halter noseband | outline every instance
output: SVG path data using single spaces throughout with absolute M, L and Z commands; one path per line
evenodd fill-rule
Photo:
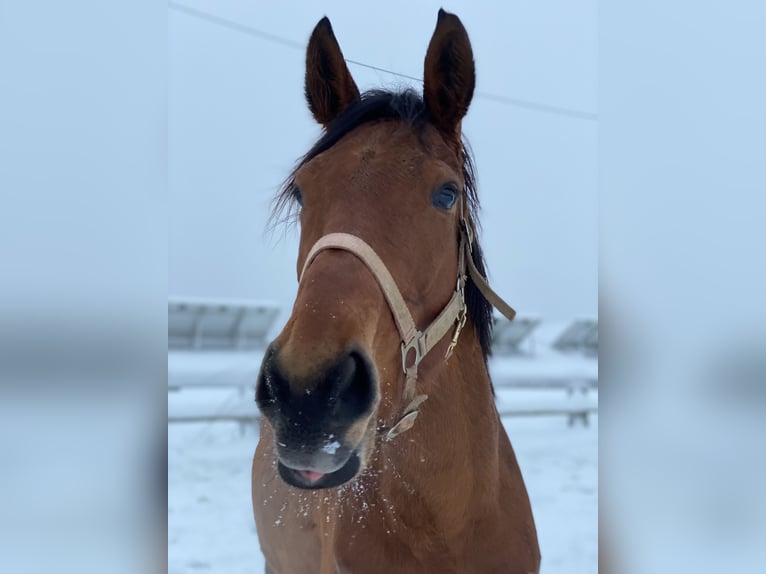
M 451 299 L 435 319 L 422 331 L 418 330 L 401 293 L 388 269 L 374 250 L 363 240 L 355 235 L 344 233 L 331 233 L 322 237 L 314 244 L 306 258 L 300 275 L 299 283 L 310 264 L 321 251 L 328 249 L 339 249 L 353 253 L 366 265 L 378 282 L 391 311 L 401 338 L 402 366 L 405 375 L 404 408 L 402 416 L 385 434 L 389 441 L 412 427 L 419 412 L 418 407 L 429 397 L 425 394 L 415 395 L 418 367 L 421 361 L 446 334 L 454 323 L 455 330 L 444 360 L 449 358 L 457 344 L 459 336 L 467 320 L 467 307 L 465 301 L 465 287 L 468 276 L 488 301 L 510 320 L 514 319 L 516 312 L 492 290 L 475 265 L 472 256 L 472 236 L 466 221 L 461 218 L 457 284 Z

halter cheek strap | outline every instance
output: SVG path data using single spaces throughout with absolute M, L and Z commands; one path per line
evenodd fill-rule
M 460 333 L 466 322 L 467 314 L 464 291 L 467 278 L 466 267 L 471 279 L 483 295 L 511 321 L 516 312 L 493 291 L 475 266 L 472 257 L 472 238 L 467 225 L 463 222 L 461 227 L 456 288 L 450 300 L 432 323 L 422 331 L 418 329 L 396 283 L 388 269 L 374 250 L 367 243 L 357 236 L 345 233 L 333 233 L 323 236 L 314 244 L 306 258 L 300 276 L 299 282 L 309 266 L 319 253 L 327 249 L 339 249 L 353 253 L 366 265 L 377 281 L 389 306 L 401 338 L 402 366 L 405 377 L 404 401 L 405 406 L 402 416 L 385 434 L 389 441 L 412 427 L 418 415 L 420 405 L 428 398 L 426 394 L 415 395 L 419 364 L 423 359 L 454 325 L 455 329 L 445 359 L 450 357 L 457 343 Z

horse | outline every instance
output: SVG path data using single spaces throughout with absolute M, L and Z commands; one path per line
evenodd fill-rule
M 441 10 L 425 58 L 422 96 L 411 89 L 360 91 L 351 76 L 329 20 L 323 17 L 312 32 L 306 54 L 305 95 L 311 114 L 324 129 L 320 139 L 299 162 L 275 199 L 275 213 L 299 219 L 298 290 L 292 312 L 282 331 L 267 348 L 256 384 L 255 399 L 260 412 L 260 434 L 252 465 L 252 501 L 258 537 L 269 574 L 530 573 L 539 572 L 540 554 L 529 498 L 514 451 L 499 418 L 487 366 L 495 306 L 511 319 L 514 312 L 489 287 L 478 237 L 478 203 L 473 159 L 460 130 L 475 87 L 474 57 L 468 35 L 459 17 Z

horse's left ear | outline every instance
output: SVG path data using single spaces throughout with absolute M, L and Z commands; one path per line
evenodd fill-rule
M 316 26 L 309 41 L 306 57 L 305 94 L 309 108 L 317 121 L 325 127 L 351 103 L 361 95 L 350 73 L 328 18 L 324 17 Z
M 440 9 L 436 27 L 430 43 L 425 60 L 424 79 L 424 99 L 433 123 L 447 135 L 460 137 L 460 124 L 467 111 L 472 99 L 475 85 L 475 69 L 471 45 L 465 28 L 457 16 Z

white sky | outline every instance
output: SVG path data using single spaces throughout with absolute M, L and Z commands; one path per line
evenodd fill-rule
M 295 160 L 306 151 L 320 133 L 303 101 L 304 51 L 258 39 L 170 9 L 169 22 L 169 293 L 174 296 L 225 297 L 271 299 L 289 309 L 296 290 L 295 266 L 297 233 L 264 235 L 270 199 Z M 463 127 L 476 156 L 483 209 L 483 238 L 493 284 L 522 314 L 538 314 L 552 320 L 597 313 L 598 285 L 598 180 L 597 150 L 598 122 L 542 113 L 475 98 Z M 328 15 L 346 57 L 421 78 L 423 61 L 440 6 L 459 15 L 471 36 L 477 68 L 478 91 L 598 114 L 597 3 L 560 1 L 475 3 L 395 0 L 383 3 L 321 2 L 257 3 L 238 0 L 188 1 L 184 4 L 304 44 L 320 17 Z M 404 85 L 408 81 L 354 65 L 349 66 L 360 88 Z

